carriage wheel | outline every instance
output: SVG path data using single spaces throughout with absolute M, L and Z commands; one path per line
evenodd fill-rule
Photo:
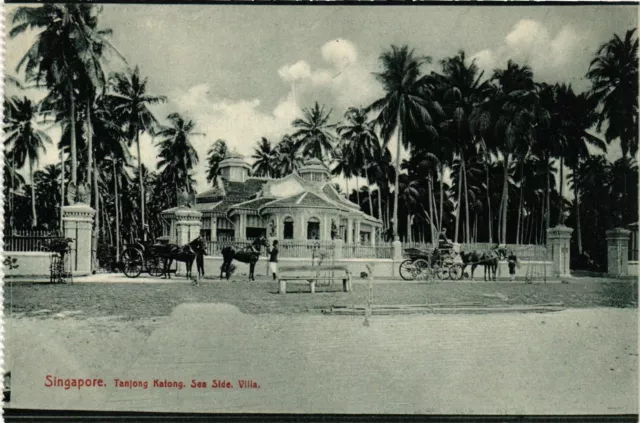
M 399 267 L 399 272 L 402 279 L 407 280 L 414 280 L 416 275 L 415 274 L 415 268 L 412 260 L 410 259 L 409 259 L 402 262 Z
M 164 275 L 164 273 L 163 262 L 158 257 L 154 257 L 147 260 L 147 270 L 150 276 L 155 277 L 159 277 Z
M 130 248 L 125 250 L 122 256 L 123 266 L 123 270 L 125 275 L 130 278 L 136 278 L 141 274 L 143 266 L 143 258 L 141 253 L 138 249 Z
M 449 269 L 449 276 L 451 280 L 461 280 L 463 275 L 463 272 L 462 265 L 458 264 L 453 264 Z
M 419 259 L 413 262 L 415 277 L 419 280 L 428 280 L 431 274 L 431 270 L 429 265 L 427 261 L 423 259 Z
M 442 266 L 444 267 L 440 267 L 438 273 L 438 278 L 442 280 L 446 280 L 449 279 L 449 268 Z

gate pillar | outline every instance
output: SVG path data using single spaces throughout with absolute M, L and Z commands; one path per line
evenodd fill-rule
M 92 270 L 92 230 L 95 212 L 89 205 L 81 203 L 77 203 L 72 205 L 62 207 L 62 216 L 64 237 L 72 239 L 71 248 L 69 255 L 72 276 L 83 276 L 91 274 Z
M 616 228 L 611 230 L 606 231 L 607 247 L 607 256 L 608 274 L 611 276 L 624 276 L 628 275 L 628 251 L 630 231 L 622 228 Z
M 570 254 L 570 242 L 573 229 L 563 225 L 559 225 L 555 227 L 547 229 L 547 253 L 553 263 L 552 270 L 553 275 L 560 277 L 570 277 L 570 265 L 571 261 Z
M 176 244 L 182 246 L 187 244 L 200 236 L 200 232 L 202 225 L 202 213 L 194 209 L 181 207 L 174 211 L 176 234 Z M 184 263 L 177 263 L 177 274 L 182 275 L 186 275 L 186 268 Z M 192 267 L 192 274 L 195 275 L 196 269 L 195 261 Z

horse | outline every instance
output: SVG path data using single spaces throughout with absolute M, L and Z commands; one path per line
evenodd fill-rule
M 170 279 L 170 268 L 173 261 L 182 262 L 186 264 L 186 275 L 187 279 L 191 278 L 191 271 L 193 263 L 196 258 L 204 255 L 206 251 L 204 241 L 199 237 L 185 245 L 181 246 L 174 244 L 158 245 L 154 247 L 155 252 L 163 261 L 163 269 L 164 277 Z
M 223 257 L 223 262 L 221 269 L 220 278 L 223 279 L 223 272 L 226 272 L 226 279 L 229 280 L 230 274 L 230 267 L 234 259 L 243 263 L 248 263 L 250 266 L 249 279 L 255 281 L 254 274 L 255 265 L 259 259 L 260 252 L 262 246 L 269 248 L 269 245 L 265 237 L 255 238 L 250 247 L 248 247 L 244 250 L 237 251 L 231 246 L 224 247 L 221 252 Z
M 460 256 L 463 262 L 463 273 L 467 265 L 471 265 L 471 277 L 474 281 L 474 271 L 478 265 L 484 265 L 484 280 L 487 281 L 491 280 L 496 281 L 498 263 L 500 259 L 505 259 L 507 255 L 506 247 L 501 245 L 497 245 L 486 251 L 475 250 L 473 251 L 461 251 Z

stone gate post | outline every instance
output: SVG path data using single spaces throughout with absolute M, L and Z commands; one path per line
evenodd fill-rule
M 64 237 L 73 239 L 71 246 L 70 258 L 71 271 L 73 276 L 84 276 L 92 273 L 92 230 L 95 211 L 89 205 L 81 203 L 77 203 L 72 205 L 62 207 L 62 216 Z
M 553 228 L 549 228 L 547 232 L 547 253 L 553 263 L 552 270 L 553 276 L 564 277 L 570 277 L 570 265 L 571 261 L 570 254 L 570 241 L 573 229 L 563 225 L 559 225 Z
M 190 208 L 182 207 L 175 210 L 176 243 L 181 246 L 187 244 L 200 236 L 200 232 L 202 225 L 202 213 Z M 177 274 L 182 275 L 186 275 L 186 267 L 184 263 L 177 263 Z M 192 275 L 196 272 L 195 262 L 192 267 Z
M 628 275 L 628 252 L 630 231 L 622 228 L 616 228 L 611 230 L 606 231 L 607 249 L 607 253 L 608 274 L 611 276 L 624 276 Z

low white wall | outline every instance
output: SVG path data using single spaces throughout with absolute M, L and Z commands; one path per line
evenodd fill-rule
M 3 270 L 6 276 L 11 277 L 34 276 L 50 276 L 51 253 L 45 252 L 3 252 L 3 256 L 4 258 L 8 257 L 17 258 L 17 262 L 18 268 L 11 270 L 4 268 Z
M 628 261 L 628 274 L 631 276 L 638 276 L 639 272 L 638 271 L 638 261 Z
M 374 274 L 376 278 L 395 278 L 400 277 L 398 271 L 401 261 L 394 261 L 390 259 L 344 259 L 333 263 L 347 266 L 355 279 L 360 278 L 361 273 L 367 271 L 366 264 L 374 264 Z M 546 270 L 546 278 L 552 278 L 556 277 L 552 274 L 553 263 L 538 261 L 522 261 L 516 269 L 516 276 L 523 279 L 529 275 L 534 279 L 543 279 Z M 222 264 L 222 257 L 205 256 L 205 276 L 217 278 L 220 276 L 220 268 Z M 278 263 L 278 267 L 312 265 L 311 259 L 305 258 L 281 258 Z M 263 277 L 268 275 L 268 261 L 262 256 L 257 263 L 254 271 L 256 277 Z M 249 276 L 249 265 L 234 260 L 233 263 L 236 267 L 235 276 Z M 508 279 L 509 274 L 507 262 L 499 262 L 497 278 Z M 484 272 L 484 266 L 478 266 L 473 274 L 477 280 L 483 278 Z M 470 274 L 472 269 L 468 266 L 464 271 Z M 195 273 L 195 263 L 193 269 Z

